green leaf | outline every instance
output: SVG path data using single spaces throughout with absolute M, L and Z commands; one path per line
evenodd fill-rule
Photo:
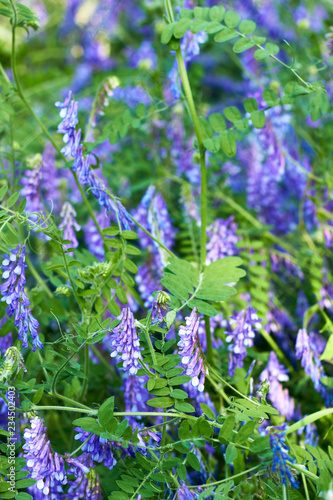
M 224 114 L 229 121 L 233 122 L 242 118 L 241 114 L 238 108 L 234 106 L 229 106 L 224 109 Z
M 192 20 L 191 19 L 181 18 L 176 24 L 173 31 L 173 36 L 178 39 L 183 37 L 186 32 L 189 28 L 192 22 Z
M 187 420 L 183 420 L 180 425 L 178 429 L 178 436 L 180 440 L 186 440 L 190 438 L 191 437 L 190 426 Z
M 218 311 L 211 305 L 206 302 L 203 301 L 198 299 L 191 299 L 187 304 L 192 310 L 195 306 L 197 308 L 198 312 L 207 316 L 212 317 L 218 314 Z
M 118 316 L 121 314 L 121 310 L 118 304 L 113 300 L 112 300 L 108 302 L 108 308 L 113 315 L 117 317 Z
M 171 386 L 175 386 L 184 384 L 190 381 L 191 381 L 191 377 L 183 375 L 184 376 L 179 376 L 169 379 L 168 384 Z
M 224 119 L 221 114 L 217 113 L 214 113 L 209 116 L 209 122 L 212 127 L 216 132 L 221 133 L 225 131 L 226 129 L 226 123 Z
M 199 419 L 198 421 L 200 434 L 205 437 L 210 437 L 212 433 L 212 428 L 209 424 L 207 420 L 203 419 Z
M 125 419 L 119 425 L 114 432 L 115 436 L 118 438 L 122 437 L 128 425 L 128 421 L 129 420 Z
M 211 9 L 210 7 L 209 16 L 212 21 L 218 22 L 220 23 L 223 19 L 224 18 L 225 8 L 222 6 L 213 6 Z
M 44 387 L 40 387 L 34 395 L 33 398 L 33 402 L 36 406 L 39 403 L 43 395 L 44 391 Z
M 269 448 L 270 447 L 269 440 L 269 436 L 264 436 L 256 439 L 252 442 L 250 444 L 250 450 L 254 453 L 259 453 L 265 449 Z
M 214 38 L 215 42 L 220 43 L 222 43 L 230 40 L 238 36 L 238 34 L 235 30 L 227 28 L 224 28 L 224 29 L 217 34 L 216 34 Z
M 234 134 L 229 130 L 225 130 L 224 132 L 220 134 L 221 145 L 223 152 L 227 155 L 225 156 L 231 157 L 235 156 L 236 152 L 236 142 Z
M 104 430 L 98 423 L 95 419 L 96 418 L 86 417 L 82 417 L 84 418 L 79 418 L 73 421 L 73 425 L 81 427 L 84 431 L 91 432 L 100 435 Z
M 119 230 L 118 227 L 109 227 L 102 230 L 102 233 L 107 236 L 115 236 L 119 234 Z
M 170 328 L 176 317 L 177 313 L 175 310 L 172 310 L 167 313 L 165 317 L 165 322 L 167 326 L 168 330 Z
M 192 10 L 187 8 L 182 8 L 180 13 L 180 17 L 183 18 L 187 18 L 192 19 L 194 14 Z
M 169 43 L 172 38 L 173 34 L 174 26 L 175 28 L 176 23 L 169 23 L 163 30 L 161 36 L 161 43 L 166 45 L 167 44 Z
M 278 46 L 276 44 L 269 42 L 267 43 L 266 44 L 266 49 L 269 53 L 271 55 L 276 55 L 279 51 L 280 50 Z
M 201 466 L 199 460 L 195 454 L 191 452 L 187 454 L 187 461 L 188 463 L 194 470 L 199 471 L 201 470 Z
M 201 410 L 203 411 L 203 412 L 209 419 L 214 420 L 215 420 L 216 417 L 214 411 L 209 407 L 205 404 L 204 403 L 200 403 Z
M 239 28 L 240 32 L 245 35 L 247 35 L 251 34 L 255 31 L 256 27 L 256 23 L 250 20 L 244 20 L 240 23 Z
M 5 185 L 1 187 L 0 192 L 0 200 L 2 200 L 6 193 L 8 189 L 8 185 L 6 183 Z
M 191 22 L 191 24 L 190 29 L 193 34 L 195 34 L 203 30 L 204 30 L 208 23 L 207 22 L 207 21 L 196 19 Z
M 155 398 L 148 400 L 146 404 L 149 406 L 156 408 L 165 408 L 170 407 L 174 405 L 174 401 L 172 398 L 168 397 L 159 397 Z
M 233 435 L 233 431 L 235 424 L 235 417 L 234 415 L 230 415 L 226 417 L 226 418 L 219 433 L 219 441 L 221 438 L 228 439 Z
M 181 412 L 188 413 L 194 413 L 195 411 L 195 409 L 191 404 L 183 402 L 178 402 L 178 400 L 175 404 L 175 409 Z
M 269 89 L 265 89 L 263 92 L 263 98 L 265 102 L 266 102 L 268 106 L 274 106 L 278 104 L 279 103 L 279 99 L 277 95 L 273 90 Z
M 143 118 L 145 116 L 146 112 L 146 108 L 145 104 L 141 103 L 138 103 L 137 107 L 136 105 L 136 113 L 139 118 Z
M 260 129 L 264 127 L 265 126 L 265 122 L 266 120 L 264 111 L 255 111 L 251 113 L 251 119 L 254 127 Z
M 176 297 L 182 300 L 187 301 L 188 299 L 188 293 L 186 289 L 179 283 L 167 277 L 163 277 L 160 283 Z
M 170 393 L 170 397 L 177 399 L 181 399 L 182 400 L 188 398 L 188 396 L 186 392 L 180 389 L 175 389 Z
M 124 230 L 123 232 L 122 230 L 121 236 L 126 239 L 137 239 L 138 237 L 137 233 L 136 233 L 133 231 L 128 230 Z
M 237 450 L 235 446 L 231 444 L 229 444 L 226 449 L 225 456 L 226 463 L 231 463 L 236 459 L 238 452 L 237 454 Z
M 242 444 L 246 442 L 253 432 L 255 427 L 255 421 L 252 420 L 244 424 L 240 429 L 236 435 L 235 442 L 235 443 Z
M 220 142 L 219 137 L 214 137 L 210 139 L 204 139 L 203 142 L 204 146 L 209 152 L 213 153 L 217 153 L 220 149 Z
M 98 420 L 101 426 L 106 430 L 110 421 L 113 417 L 114 405 L 114 396 L 113 396 L 104 401 L 104 402 L 100 407 L 98 411 Z
M 228 28 L 235 28 L 238 24 L 240 20 L 240 17 L 236 12 L 232 11 L 227 11 L 224 17 L 224 21 L 225 23 Z
M 212 138 L 213 136 L 213 131 L 211 126 L 207 120 L 203 117 L 201 117 L 203 116 L 199 117 L 200 126 L 203 138 L 203 139 Z
M 8 209 L 9 208 L 12 207 L 16 202 L 18 199 L 20 195 L 20 193 L 18 192 L 16 192 L 12 194 L 7 201 L 6 205 Z
M 328 340 L 324 351 L 320 358 L 323 361 L 331 361 L 333 358 L 333 334 L 331 334 Z
M 254 54 L 254 58 L 259 61 L 264 59 L 268 57 L 269 57 L 269 53 L 265 50 L 260 48 L 261 49 L 257 49 Z
M 260 45 L 264 44 L 266 41 L 266 37 L 260 36 L 254 36 L 253 34 L 252 38 L 255 43 L 255 44 Z
M 236 53 L 241 53 L 251 48 L 255 45 L 253 41 L 249 38 L 240 38 L 233 46 L 233 51 Z

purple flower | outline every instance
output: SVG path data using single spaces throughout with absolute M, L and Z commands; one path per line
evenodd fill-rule
M 65 496 L 71 500 L 86 499 L 97 500 L 101 500 L 101 490 L 99 478 L 94 469 L 93 461 L 89 453 L 85 453 L 77 458 L 66 458 L 66 462 L 71 465 L 70 469 L 68 471 L 68 475 L 74 475 L 76 480 L 69 482 L 69 489 Z
M 7 335 L 3 336 L 0 337 L 0 355 L 4 355 L 8 348 L 12 346 L 13 342 L 12 335 L 12 333 L 8 333 Z M 5 315 L 4 317 L 0 319 L 0 330 L 4 326 L 7 321 L 7 319 Z
M 206 369 L 204 365 L 204 357 L 198 337 L 198 331 L 200 320 L 198 316 L 196 308 L 195 307 L 192 311 L 190 316 L 185 318 L 186 322 L 186 325 L 180 325 L 179 332 L 180 339 L 177 346 L 180 348 L 179 354 L 181 357 L 182 364 L 185 368 L 186 375 L 192 377 L 192 386 L 197 387 L 199 392 L 203 392 L 206 372 Z
M 234 216 L 230 216 L 227 220 L 218 219 L 206 229 L 209 240 L 207 247 L 207 258 L 206 263 L 208 264 L 226 256 L 232 256 L 237 254 L 237 249 L 235 246 L 239 239 L 235 233 L 238 227 L 234 220 Z
M 78 241 L 76 237 L 75 231 L 79 231 L 82 227 L 75 221 L 76 212 L 73 206 L 69 202 L 65 202 L 62 208 L 60 216 L 64 218 L 58 228 L 64 229 L 63 236 L 64 240 L 68 240 L 71 242 L 64 245 L 65 249 L 73 248 L 77 248 L 79 245 Z M 73 255 L 73 252 L 70 254 Z
M 267 365 L 260 375 L 259 380 L 263 383 L 266 379 L 269 383 L 269 397 L 274 407 L 283 415 L 290 419 L 294 417 L 295 405 L 294 399 L 290 397 L 288 389 L 284 389 L 281 383 L 289 380 L 288 371 L 285 367 L 278 362 L 278 359 L 274 351 L 271 351 Z
M 114 90 L 112 98 L 115 100 L 124 102 L 131 108 L 135 108 L 139 103 L 143 103 L 145 106 L 149 106 L 151 103 L 151 98 L 145 90 L 140 86 L 138 85 L 133 87 L 127 86 L 129 87 L 118 87 Z
M 79 427 L 74 429 L 78 434 L 75 435 L 75 439 L 83 443 L 87 441 L 82 447 L 82 451 L 83 451 L 89 454 L 94 462 L 101 463 L 110 470 L 116 465 L 117 461 L 114 457 L 110 442 L 106 439 L 99 436 L 83 430 Z M 89 436 L 91 436 L 88 441 Z
M 161 260 L 159 254 L 151 254 L 147 257 L 149 259 L 147 263 L 139 267 L 138 272 L 135 277 L 136 284 L 137 283 L 139 292 L 142 299 L 145 307 L 149 307 L 153 304 L 154 300 L 153 295 L 152 297 L 153 292 L 158 291 L 161 287 L 160 283 L 159 283 L 162 276 L 162 271 L 163 267 L 161 264 Z
M 7 304 L 6 312 L 8 316 L 15 316 L 14 324 L 18 329 L 18 339 L 23 340 L 22 347 L 28 347 L 28 332 L 31 335 L 33 344 L 33 351 L 36 351 L 37 347 L 44 348 L 40 340 L 38 334 L 37 329 L 39 325 L 38 321 L 33 317 L 29 307 L 30 302 L 25 292 L 24 287 L 26 281 L 24 268 L 27 267 L 25 263 L 25 245 L 19 245 L 16 249 L 11 251 L 11 253 L 3 256 L 2 264 L 0 267 L 3 270 L 2 277 L 3 282 L 0 287 L 0 292 L 2 296 L 1 301 Z
M 26 170 L 20 180 L 23 186 L 21 190 L 21 196 L 27 200 L 26 205 L 26 211 L 32 213 L 43 212 L 43 206 L 41 196 L 42 170 L 42 163 L 40 155 L 31 160 L 30 164 L 33 168 L 30 170 Z
M 175 499 L 180 500 L 193 500 L 196 498 L 184 483 L 177 489 Z
M 150 71 L 155 69 L 157 64 L 157 58 L 155 50 L 154 50 L 150 41 L 146 40 L 147 41 L 143 41 L 138 49 L 134 51 L 131 48 L 128 52 L 130 66 L 135 69 L 140 68 Z
M 249 306 L 230 319 L 230 324 L 236 323 L 234 329 L 226 332 L 227 333 L 226 342 L 231 343 L 228 347 L 230 353 L 229 358 L 229 375 L 233 378 L 236 367 L 240 368 L 243 367 L 243 361 L 247 355 L 246 347 L 252 347 L 255 333 L 261 326 L 255 310 Z
M 325 44 L 329 51 L 329 56 L 332 56 L 333 54 L 333 28 L 331 25 L 330 30 L 325 36 L 326 40 L 326 42 Z
M 129 369 L 130 375 L 135 375 L 140 366 L 139 360 L 142 360 L 141 352 L 144 348 L 140 348 L 140 341 L 135 328 L 135 320 L 133 314 L 129 308 L 125 307 L 122 311 L 120 318 L 121 321 L 118 326 L 113 328 L 110 345 L 112 350 L 111 357 L 115 357 L 120 355 L 123 362 L 123 369 Z
M 63 120 L 59 124 L 57 130 L 58 133 L 64 134 L 63 141 L 66 145 L 60 151 L 66 156 L 70 156 L 75 157 L 77 152 L 78 147 L 80 143 L 81 136 L 81 132 L 80 128 L 76 133 L 76 126 L 78 123 L 78 104 L 72 97 L 72 93 L 70 90 L 63 103 L 57 101 L 55 104 L 56 107 L 60 108 L 60 116 Z
M 272 470 L 280 474 L 283 484 L 287 485 L 288 480 L 293 488 L 299 488 L 299 485 L 296 479 L 295 479 L 286 462 L 287 461 L 294 463 L 295 459 L 290 457 L 288 453 L 289 448 L 285 442 L 285 438 L 287 427 L 286 423 L 285 425 L 272 427 L 268 429 L 269 435 L 269 440 L 271 449 L 273 452 L 273 463 Z
M 90 187 L 91 191 L 96 198 L 99 205 L 108 211 L 113 213 L 118 223 L 128 230 L 132 221 L 130 216 L 119 200 L 109 195 L 105 186 L 103 183 L 89 167 L 95 163 L 95 157 L 91 154 L 83 155 L 83 144 L 81 144 L 81 130 L 75 131 L 76 126 L 78 122 L 77 115 L 78 103 L 73 100 L 71 90 L 63 103 L 58 102 L 54 104 L 60 108 L 60 115 L 64 120 L 59 124 L 57 132 L 65 134 L 63 140 L 67 145 L 61 150 L 64 155 L 74 157 L 72 170 L 78 174 L 79 181 L 84 185 Z
M 121 389 L 124 391 L 125 411 L 128 412 L 144 412 L 149 410 L 145 402 L 149 399 L 149 394 L 147 389 L 144 386 L 148 379 L 146 376 L 142 377 L 130 374 L 126 372 L 125 373 L 124 381 Z M 130 424 L 137 421 L 137 419 L 143 418 L 139 416 L 127 416 Z
M 25 429 L 23 437 L 26 443 L 22 447 L 24 451 L 23 456 L 26 461 L 26 468 L 30 473 L 30 477 L 37 481 L 36 486 L 38 490 L 42 491 L 44 495 L 48 495 L 53 489 L 62 491 L 61 486 L 67 483 L 66 471 L 65 473 L 63 458 L 51 449 L 50 442 L 47 438 L 46 431 L 46 427 L 43 427 L 43 419 L 39 419 L 38 417 L 34 417 L 30 422 L 31 428 Z

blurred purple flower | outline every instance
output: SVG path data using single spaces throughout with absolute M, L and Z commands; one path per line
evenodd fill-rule
M 236 255 L 238 252 L 235 246 L 239 239 L 236 234 L 238 226 L 234 221 L 234 216 L 230 216 L 227 220 L 218 219 L 207 228 L 207 235 L 209 239 L 207 246 L 207 256 L 206 263 L 208 264 L 224 257 Z
M 231 330 L 226 331 L 227 336 L 225 341 L 231 344 L 228 346 L 229 354 L 229 375 L 233 378 L 236 367 L 241 368 L 243 367 L 243 361 L 247 355 L 246 347 L 252 347 L 254 343 L 255 332 L 261 327 L 261 325 L 255 310 L 249 306 L 230 318 L 230 324 L 235 324 L 235 327 Z
M 192 378 L 191 382 L 194 387 L 198 387 L 199 392 L 204 392 L 204 386 L 206 373 L 206 369 L 204 365 L 204 358 L 198 337 L 198 331 L 200 319 L 196 309 L 194 307 L 189 317 L 185 317 L 186 325 L 181 325 L 178 332 L 180 337 L 178 344 L 182 364 L 185 368 L 186 375 Z
M 71 241 L 63 246 L 67 249 L 72 248 L 77 248 L 79 245 L 75 232 L 79 231 L 82 227 L 75 221 L 76 212 L 73 206 L 69 202 L 65 202 L 62 208 L 60 215 L 63 219 L 58 228 L 65 230 L 63 232 L 63 239 Z M 70 255 L 75 255 L 71 251 Z
M 3 282 L 0 287 L 0 292 L 2 296 L 1 301 L 7 304 L 6 312 L 8 316 L 15 316 L 14 324 L 18 329 L 18 338 L 23 341 L 22 347 L 28 347 L 28 332 L 32 336 L 33 351 L 37 351 L 37 347 L 44 348 L 40 340 L 37 331 L 39 324 L 37 320 L 33 317 L 29 307 L 30 302 L 25 292 L 24 287 L 26 281 L 24 268 L 28 266 L 25 263 L 25 245 L 20 244 L 16 249 L 11 251 L 10 254 L 4 255 L 2 263 L 0 267 L 3 270 L 2 277 Z

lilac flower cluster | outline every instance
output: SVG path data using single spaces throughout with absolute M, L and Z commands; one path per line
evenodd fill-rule
M 255 332 L 261 327 L 261 325 L 255 310 L 249 306 L 230 318 L 230 324 L 235 324 L 234 329 L 227 330 L 226 342 L 231 343 L 228 347 L 229 353 L 229 375 L 233 378 L 236 367 L 241 368 L 243 367 L 243 361 L 247 355 L 246 347 L 253 347 L 253 340 L 255 336 Z
M 111 443 L 106 439 L 99 436 L 86 431 L 83 431 L 79 426 L 74 429 L 77 433 L 74 439 L 86 444 L 82 445 L 82 451 L 88 453 L 94 462 L 101 463 L 110 470 L 116 465 L 117 461 L 113 455 L 113 451 L 111 447 Z M 89 440 L 89 436 L 91 436 Z
M 259 380 L 263 383 L 266 379 L 269 384 L 269 397 L 274 407 L 278 410 L 280 414 L 285 416 L 289 419 L 293 418 L 295 410 L 295 404 L 294 399 L 290 397 L 289 392 L 287 388 L 284 389 L 281 383 L 289 380 L 288 371 L 285 367 L 278 362 L 278 359 L 274 351 L 271 351 L 267 365 L 260 375 Z
M 301 364 L 306 374 L 310 377 L 313 382 L 315 390 L 322 395 L 327 406 L 331 405 L 333 400 L 333 395 L 332 391 L 322 383 L 320 379 L 324 376 L 324 372 L 320 357 L 324 349 L 324 343 L 321 343 L 320 336 L 312 333 L 309 336 L 304 328 L 303 328 L 299 330 L 296 340 L 296 358 L 301 360 Z
M 23 456 L 26 460 L 26 467 L 30 474 L 30 478 L 37 480 L 36 488 L 46 495 L 52 492 L 63 492 L 61 487 L 67 483 L 67 478 L 64 466 L 63 458 L 51 449 L 50 442 L 47 438 L 46 433 L 46 427 L 43 427 L 43 419 L 39 419 L 38 417 L 34 417 L 30 422 L 31 428 L 26 428 L 23 435 L 25 442 L 23 446 L 24 453 Z
M 24 172 L 25 175 L 21 177 L 21 182 L 23 186 L 21 190 L 21 196 L 26 199 L 26 211 L 35 214 L 43 212 L 43 206 L 41 198 L 42 170 L 42 163 L 40 155 L 36 157 L 30 162 L 33 168 Z M 34 215 L 33 218 L 37 218 Z
M 76 212 L 73 206 L 69 202 L 65 202 L 62 207 L 60 215 L 63 219 L 59 227 L 60 229 L 64 229 L 63 236 L 64 240 L 71 241 L 63 246 L 67 249 L 70 248 L 77 248 L 79 245 L 78 241 L 76 237 L 75 231 L 79 231 L 82 227 L 75 221 Z M 70 254 L 73 255 L 73 252 Z
M 196 309 L 195 307 L 192 311 L 190 316 L 185 318 L 186 325 L 180 325 L 179 332 L 180 339 L 177 346 L 180 348 L 179 354 L 181 357 L 182 364 L 186 369 L 185 373 L 192 378 L 191 382 L 194 387 L 197 387 L 199 392 L 204 392 L 204 386 L 206 373 L 206 369 L 204 365 L 204 358 L 198 337 L 198 331 L 200 320 Z
M 58 127 L 58 133 L 64 134 L 63 140 L 66 145 L 60 150 L 64 155 L 74 157 L 72 170 L 78 173 L 79 181 L 86 186 L 90 187 L 91 191 L 96 198 L 99 205 L 104 208 L 109 212 L 113 214 L 116 219 L 125 229 L 129 229 L 132 219 L 123 206 L 120 201 L 109 195 L 104 184 L 93 172 L 89 167 L 96 162 L 92 154 L 84 155 L 84 149 L 81 140 L 81 128 L 76 132 L 76 127 L 78 123 L 77 113 L 78 111 L 78 103 L 72 97 L 72 93 L 70 90 L 64 102 L 56 102 L 55 105 L 60 108 L 60 117 L 63 118 Z
M 172 225 L 168 212 L 166 204 L 161 194 L 156 192 L 156 188 L 150 185 L 134 213 L 134 218 L 155 237 L 164 244 L 167 248 L 171 249 L 174 245 L 176 232 Z M 159 282 L 162 276 L 162 272 L 166 262 L 166 256 L 164 250 L 160 248 L 158 244 L 149 237 L 143 230 L 139 229 L 138 233 L 141 247 L 150 250 L 149 261 L 140 267 L 136 279 L 140 294 L 146 307 L 150 306 L 153 302 L 152 293 L 160 289 Z
M 66 497 L 70 500 L 75 500 L 88 498 L 92 500 L 101 500 L 101 488 L 99 478 L 94 469 L 93 461 L 89 453 L 84 453 L 76 459 L 68 458 L 65 461 L 72 466 L 68 469 L 68 475 L 75 475 L 75 480 L 70 482 L 69 488 Z
M 147 389 L 144 386 L 148 379 L 148 376 L 140 377 L 124 372 L 124 379 L 122 387 L 124 393 L 125 411 L 128 412 L 143 412 L 148 411 L 148 406 L 147 408 L 146 402 L 149 398 L 149 394 Z M 130 424 L 136 422 L 137 419 L 141 419 L 142 417 L 135 417 L 129 416 L 128 419 Z
M 206 262 L 208 264 L 226 256 L 232 256 L 237 254 L 237 249 L 235 246 L 239 239 L 236 234 L 238 226 L 234 221 L 234 216 L 230 216 L 227 220 L 218 219 L 207 228 L 207 235 L 209 239 L 207 246 L 207 257 Z
M 194 500 L 196 497 L 188 488 L 184 482 L 177 490 L 176 494 L 175 499 L 180 500 Z
M 120 355 L 123 362 L 123 368 L 129 370 L 130 375 L 135 375 L 140 366 L 139 360 L 142 360 L 141 352 L 144 348 L 140 348 L 140 342 L 135 325 L 135 320 L 130 308 L 126 307 L 123 309 L 119 319 L 121 320 L 118 326 L 112 329 L 113 335 L 110 344 L 112 350 L 111 357 L 115 357 Z
M 279 473 L 281 477 L 283 485 L 287 485 L 288 480 L 293 488 L 299 488 L 299 485 L 296 479 L 295 479 L 286 462 L 288 461 L 294 463 L 295 459 L 290 457 L 288 454 L 289 448 L 286 444 L 285 440 L 287 425 L 285 424 L 281 426 L 276 426 L 269 429 L 269 440 L 271 449 L 273 452 L 273 463 L 272 470 Z
M 0 292 L 2 296 L 1 301 L 7 304 L 6 312 L 8 316 L 15 316 L 15 325 L 18 329 L 18 338 L 23 341 L 22 347 L 28 347 L 28 332 L 32 336 L 33 350 L 36 351 L 37 347 L 43 348 L 43 345 L 39 338 L 37 330 L 39 326 L 38 321 L 33 316 L 29 308 L 30 302 L 25 292 L 24 287 L 26 282 L 25 273 L 25 258 L 26 248 L 24 244 L 20 244 L 16 249 L 11 251 L 11 253 L 3 256 L 3 260 L 0 268 L 3 270 L 2 277 L 3 282 L 0 287 Z

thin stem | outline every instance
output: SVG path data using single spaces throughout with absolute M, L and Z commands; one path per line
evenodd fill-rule
M 302 480 L 305 493 L 306 499 L 306 500 L 310 500 L 309 493 L 306 480 L 305 476 L 302 472 L 301 477 L 302 475 Z
M 210 326 L 210 319 L 208 316 L 204 316 L 205 328 L 206 333 L 207 349 L 207 359 L 210 364 L 212 364 L 213 360 L 213 355 L 212 336 Z
M 69 456 L 70 457 L 71 457 L 77 453 L 85 444 L 89 441 L 93 434 L 92 433 L 88 435 L 90 436 L 85 440 L 85 441 L 81 443 L 79 447 L 72 452 Z
M 175 257 L 177 256 L 169 249 L 158 239 L 155 237 L 145 228 L 130 214 L 129 214 L 133 222 L 146 234 L 162 248 L 163 248 L 170 256 Z
M 64 411 L 69 411 L 73 412 L 84 413 L 92 415 L 97 415 L 97 410 L 88 409 L 82 408 L 71 407 L 63 406 L 37 406 L 33 405 L 32 410 L 39 411 L 47 410 Z
M 141 330 L 144 331 L 149 348 L 153 361 L 153 365 L 157 366 L 158 365 L 155 351 L 147 328 L 138 321 L 136 321 L 136 325 L 138 325 Z
M 247 400 L 253 404 L 253 405 L 260 406 L 258 403 L 252 400 L 245 395 L 243 394 L 225 380 L 211 367 L 209 367 L 209 368 L 211 372 L 216 378 L 243 398 Z
M 86 344 L 84 350 L 84 354 L 85 372 L 85 378 L 83 383 L 81 392 L 79 397 L 79 401 L 82 401 L 84 398 L 86 391 L 88 383 L 89 367 L 89 360 L 90 362 L 89 355 L 89 346 L 90 345 Z
M 202 485 L 188 486 L 189 489 L 204 488 L 209 488 L 209 487 L 218 485 L 230 481 L 230 477 L 228 477 L 224 479 L 219 481 L 203 484 Z M 261 468 L 263 464 L 260 464 L 250 469 L 246 470 L 242 472 L 232 476 L 232 479 L 235 479 L 244 475 L 252 472 Z

